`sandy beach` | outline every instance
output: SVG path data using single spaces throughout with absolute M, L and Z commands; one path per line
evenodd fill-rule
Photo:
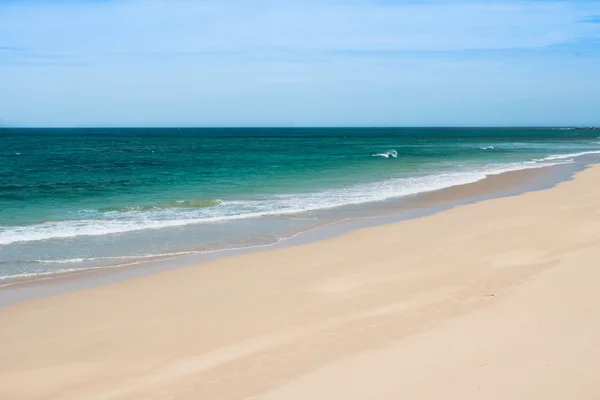
M 282 399 L 592 399 L 600 398 L 600 296 L 596 287 L 600 279 L 600 166 L 593 166 L 555 188 L 461 206 L 423 218 L 358 230 L 340 237 L 289 248 L 241 255 L 101 286 L 28 301 L 0 308 L 0 399 Z

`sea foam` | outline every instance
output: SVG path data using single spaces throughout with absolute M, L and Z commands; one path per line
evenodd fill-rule
M 373 154 L 373 157 L 379 157 L 388 158 L 392 157 L 393 158 L 397 158 L 398 154 L 396 150 L 392 149 L 382 153 L 379 153 Z
M 549 161 L 566 159 L 583 156 L 587 155 L 600 154 L 600 150 L 595 150 L 593 151 L 588 151 L 572 153 L 562 154 L 557 154 L 551 155 L 541 159 L 535 161 Z
M 488 176 L 510 171 L 551 166 L 570 162 L 561 160 L 579 155 L 600 153 L 596 151 L 550 156 L 539 162 L 532 161 L 506 164 L 494 164 L 472 169 L 419 176 L 390 179 L 338 189 L 325 190 L 311 193 L 276 195 L 264 199 L 232 201 L 222 201 L 210 207 L 190 208 L 177 208 L 122 211 L 116 214 L 112 212 L 97 212 L 84 219 L 46 222 L 25 226 L 0 226 L 0 245 L 9 245 L 13 243 L 63 239 L 81 236 L 97 236 L 153 229 L 171 228 L 195 224 L 215 223 L 243 219 L 292 214 L 349 205 L 380 201 L 387 199 L 443 189 L 448 187 L 476 182 Z

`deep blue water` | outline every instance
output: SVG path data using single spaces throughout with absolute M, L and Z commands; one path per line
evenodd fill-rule
M 580 153 L 600 152 L 599 131 L 547 129 L 440 129 L 340 129 L 0 129 L 0 279 L 30 276 L 86 267 L 126 262 L 151 255 L 196 252 L 272 242 L 322 223 L 323 214 L 318 211 L 351 204 L 363 204 L 481 180 L 488 174 L 569 162 Z

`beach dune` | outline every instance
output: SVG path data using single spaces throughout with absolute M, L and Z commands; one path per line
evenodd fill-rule
M 419 399 L 600 399 L 600 267 L 600 167 L 594 166 L 551 189 L 462 206 L 427 217 L 355 231 L 340 237 L 295 247 L 235 256 L 217 261 L 12 305 L 0 309 L 0 399 Z

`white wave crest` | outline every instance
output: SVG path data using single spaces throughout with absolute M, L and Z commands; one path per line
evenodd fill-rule
M 485 146 L 479 148 L 482 150 L 494 150 L 495 148 L 496 147 L 489 145 L 491 146 Z
M 438 190 L 448 187 L 476 182 L 488 176 L 510 171 L 551 166 L 571 162 L 557 158 L 544 161 L 534 161 L 506 164 L 493 164 L 483 167 L 462 171 L 456 171 L 420 176 L 390 179 L 366 184 L 361 184 L 339 189 L 332 189 L 310 193 L 278 195 L 258 200 L 238 201 L 225 201 L 213 207 L 194 209 L 176 209 L 152 210 L 145 212 L 122 212 L 116 218 L 101 213 L 90 215 L 86 219 L 48 222 L 25 226 L 0 226 L 0 245 L 47 240 L 56 240 L 81 236 L 96 236 L 144 230 L 185 226 L 193 224 L 216 223 L 234 220 L 283 215 L 385 200 L 391 198 Z M 560 158 L 568 158 L 574 155 L 564 155 Z
M 549 161 L 566 159 L 570 159 L 570 158 L 583 156 L 585 155 L 600 154 L 600 150 L 595 150 L 591 151 L 586 151 L 574 153 L 558 154 L 550 155 L 544 158 L 535 161 Z
M 398 154 L 396 150 L 392 149 L 382 153 L 373 154 L 372 156 L 375 157 L 379 157 L 388 158 L 390 157 L 397 158 Z

